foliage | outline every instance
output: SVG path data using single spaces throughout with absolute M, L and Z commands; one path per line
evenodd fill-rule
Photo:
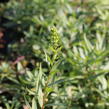
M 109 40 L 108 36 L 109 34 L 108 30 L 109 22 L 108 24 L 109 16 L 108 0 L 104 0 L 104 3 L 100 0 L 95 1 L 93 0 L 79 0 L 75 1 L 69 0 L 32 0 L 34 1 L 26 0 L 22 0 L 18 1 L 13 0 L 6 4 L 7 5 L 2 5 L 2 11 L 0 10 L 1 15 L 9 20 L 8 22 L 4 23 L 3 27 L 9 28 L 16 27 L 17 31 L 22 32 L 24 36 L 23 38 L 24 42 L 20 45 L 19 41 L 15 43 L 11 43 L 8 47 L 11 51 L 8 53 L 12 53 L 16 56 L 13 52 L 17 52 L 17 57 L 16 61 L 5 59 L 4 61 L 1 61 L 0 68 L 0 104 L 1 108 L 6 109 L 108 109 L 109 105 L 109 56 Z M 31 63 L 33 65 L 32 69 L 27 65 Z

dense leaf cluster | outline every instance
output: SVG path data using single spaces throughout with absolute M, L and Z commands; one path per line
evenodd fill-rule
M 3 26 L 0 26 L 0 36 L 1 34 L 0 41 L 4 37 L 8 37 L 11 41 L 7 45 L 7 54 L 0 53 L 0 72 L 0 108 L 5 109 L 108 109 L 109 107 L 109 30 L 109 1 L 107 0 L 69 0 L 10 0 L 9 2 L 4 4 L 0 4 L 0 18 L 7 19 L 6 22 L 0 22 Z M 10 31 L 16 31 L 12 34 L 10 34 Z M 2 45 L 1 41 L 0 45 Z M 18 35 L 16 34 L 21 33 Z

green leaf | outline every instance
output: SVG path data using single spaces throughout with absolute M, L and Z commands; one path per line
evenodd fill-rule
M 35 98 L 33 98 L 32 103 L 32 109 L 37 109 L 37 104 Z

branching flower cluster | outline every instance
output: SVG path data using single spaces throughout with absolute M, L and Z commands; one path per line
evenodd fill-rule
M 51 39 L 50 37 L 51 43 L 50 42 L 52 49 L 57 50 L 59 47 L 60 49 L 61 44 L 60 41 L 61 43 L 60 37 L 58 33 L 56 28 L 54 27 L 52 27 L 51 30 Z

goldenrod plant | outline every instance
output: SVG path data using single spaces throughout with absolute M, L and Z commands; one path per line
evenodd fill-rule
M 0 51 L 0 104 L 0 108 L 5 109 L 108 109 L 109 105 L 109 33 L 108 29 L 109 25 L 109 15 L 108 0 L 75 0 L 22 0 L 10 0 L 9 2 L 4 4 L 0 4 L 0 14 L 6 21 L 2 20 L 2 25 L 0 27 L 0 49 L 1 51 L 1 44 L 3 40 L 7 41 L 5 34 L 11 40 L 15 38 L 17 39 L 10 42 L 12 43 L 7 44 L 7 54 L 4 54 Z M 20 32 L 21 38 L 17 38 L 17 32 Z M 14 29 L 16 31 L 13 35 L 9 32 L 13 33 Z M 0 19 L 0 24 L 1 24 L 1 17 Z

